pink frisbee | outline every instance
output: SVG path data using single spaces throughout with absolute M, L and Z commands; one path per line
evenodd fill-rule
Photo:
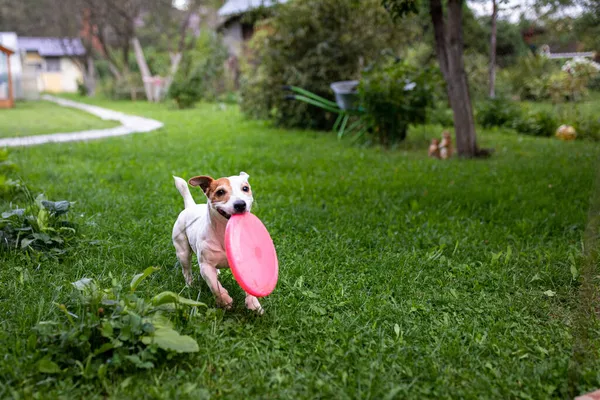
M 266 228 L 258 218 L 251 213 L 233 214 L 227 224 L 225 234 L 225 245 L 228 262 L 235 279 L 246 292 L 258 297 L 268 296 L 275 288 L 278 278 L 278 262 L 275 248 L 272 240 Z

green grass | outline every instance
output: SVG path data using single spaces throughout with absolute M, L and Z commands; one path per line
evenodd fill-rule
M 105 121 L 92 115 L 76 109 L 65 107 L 46 101 L 29 101 L 27 102 L 17 102 L 15 108 L 11 109 L 0 110 L 0 138 L 7 137 L 16 137 L 47 134 L 75 132 L 84 130 L 110 128 L 120 125 L 117 121 Z
M 356 147 L 335 140 L 332 134 L 274 129 L 263 123 L 244 120 L 235 108 L 204 105 L 195 110 L 175 111 L 159 104 L 97 101 L 93 103 L 163 121 L 166 127 L 154 132 L 85 143 L 54 144 L 13 150 L 11 157 L 20 167 L 20 174 L 33 192 L 44 191 L 50 199 L 76 201 L 75 209 L 85 237 L 72 256 L 62 263 L 29 261 L 18 253 L 0 254 L 0 397 L 51 398 L 301 398 L 371 399 L 400 398 L 562 398 L 600 386 L 597 346 L 581 359 L 573 360 L 574 343 L 582 343 L 578 320 L 578 282 L 571 273 L 584 264 L 582 245 L 600 148 L 597 144 L 521 137 L 508 132 L 479 132 L 482 146 L 497 148 L 492 159 L 439 161 L 426 158 L 427 146 L 414 147 L 441 130 L 431 127 L 409 134 L 409 143 L 393 151 Z M 102 380 L 47 377 L 36 372 L 35 350 L 26 344 L 32 325 L 59 315 L 56 305 L 70 296 L 69 282 L 91 276 L 106 282 L 109 274 L 126 281 L 149 265 L 163 267 L 138 289 L 150 294 L 168 289 L 208 303 L 210 309 L 182 327 L 200 343 L 200 353 L 175 357 L 146 372 L 131 371 Z M 171 179 L 172 173 L 187 178 L 197 174 L 228 175 L 248 171 L 256 201 L 255 212 L 269 229 L 278 251 L 281 278 L 275 291 L 262 301 L 267 315 L 256 317 L 244 309 L 243 293 L 227 270 L 220 278 L 236 302 L 232 311 L 219 311 L 195 267 L 196 286 L 186 289 L 170 240 L 172 225 L 184 204 Z M 598 326 L 592 324 L 591 341 L 597 344 Z

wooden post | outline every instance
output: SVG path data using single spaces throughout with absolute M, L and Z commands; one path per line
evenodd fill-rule
M 14 107 L 14 101 L 13 84 L 11 72 L 10 55 L 11 54 L 7 54 L 7 60 L 8 80 L 8 97 L 9 107 Z
M 10 61 L 10 56 L 14 54 L 13 51 L 1 45 L 0 46 L 0 57 L 6 57 L 7 66 L 8 86 L 8 99 L 0 99 L 0 108 L 10 108 L 14 107 L 14 94 Z

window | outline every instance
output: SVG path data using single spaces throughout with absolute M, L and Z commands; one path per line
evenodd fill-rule
M 46 60 L 46 71 L 49 72 L 60 72 L 61 68 L 60 67 L 60 58 L 56 57 L 47 57 Z

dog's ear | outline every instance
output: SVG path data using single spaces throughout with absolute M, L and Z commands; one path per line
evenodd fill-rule
M 249 179 L 249 175 L 245 172 L 241 171 L 239 175 L 247 180 Z
M 192 186 L 199 186 L 202 190 L 206 195 L 210 186 L 214 180 L 212 177 L 208 176 L 197 176 L 189 179 L 188 183 Z

